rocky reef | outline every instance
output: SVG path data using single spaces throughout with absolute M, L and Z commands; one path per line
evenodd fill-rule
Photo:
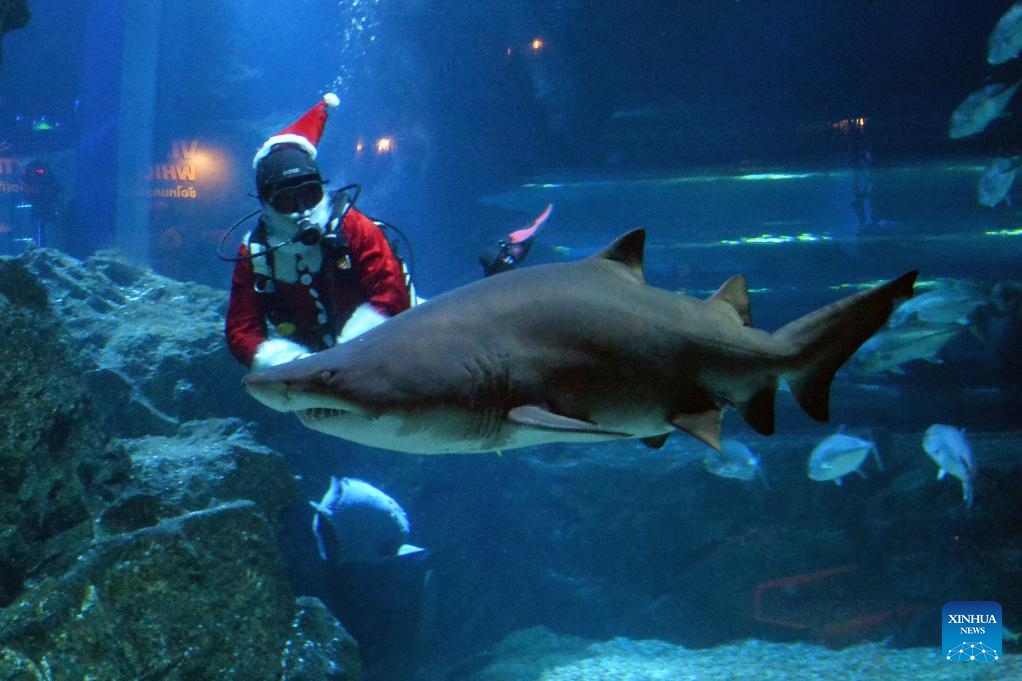
M 120 437 L 175 433 L 180 423 L 195 418 L 228 416 L 253 417 L 258 414 L 250 400 L 236 388 L 243 372 L 224 349 L 223 330 L 226 293 L 213 288 L 166 278 L 106 251 L 81 261 L 53 249 L 32 249 L 16 261 L 45 289 L 53 314 L 62 321 L 83 360 L 85 372 L 80 375 L 107 432 Z
M 360 679 L 361 665 L 355 641 L 317 599 L 293 594 L 276 546 L 283 509 L 296 500 L 297 484 L 281 454 L 255 442 L 242 420 L 212 416 L 245 410 L 215 392 L 225 382 L 236 392 L 238 371 L 221 346 L 218 311 L 224 292 L 166 280 L 108 254 L 80 262 L 55 251 L 35 250 L 18 259 L 0 258 L 0 312 L 5 320 L 5 342 L 0 345 L 0 380 L 3 426 L 0 430 L 0 566 L 0 680 L 151 679 Z

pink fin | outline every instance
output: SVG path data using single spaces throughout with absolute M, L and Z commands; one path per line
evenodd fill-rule
M 512 245 L 524 242 L 534 237 L 549 217 L 552 211 L 553 204 L 549 204 L 545 209 L 533 222 L 530 226 L 511 232 L 508 236 L 509 241 Z

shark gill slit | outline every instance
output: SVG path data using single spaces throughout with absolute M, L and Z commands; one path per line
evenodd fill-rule
M 503 418 L 503 398 L 507 392 L 508 379 L 507 371 L 501 371 L 491 362 L 486 362 L 478 356 L 465 363 L 465 368 L 469 376 L 469 380 L 476 389 L 471 392 L 478 397 L 474 405 L 475 417 L 473 420 L 471 436 L 486 442 L 494 438 L 499 431 Z

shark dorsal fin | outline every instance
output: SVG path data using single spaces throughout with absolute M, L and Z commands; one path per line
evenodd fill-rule
M 602 250 L 592 256 L 593 258 L 611 260 L 625 264 L 640 281 L 644 281 L 643 268 L 645 233 L 645 229 L 637 228 L 623 235 Z
M 751 309 L 745 277 L 741 275 L 735 275 L 725 281 L 717 291 L 710 296 L 709 300 L 717 300 L 728 304 L 737 312 L 744 326 L 752 327 Z

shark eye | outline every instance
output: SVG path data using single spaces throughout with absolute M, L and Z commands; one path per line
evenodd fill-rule
M 335 372 L 330 370 L 325 370 L 321 372 L 320 378 L 323 383 L 329 383 L 334 376 Z

